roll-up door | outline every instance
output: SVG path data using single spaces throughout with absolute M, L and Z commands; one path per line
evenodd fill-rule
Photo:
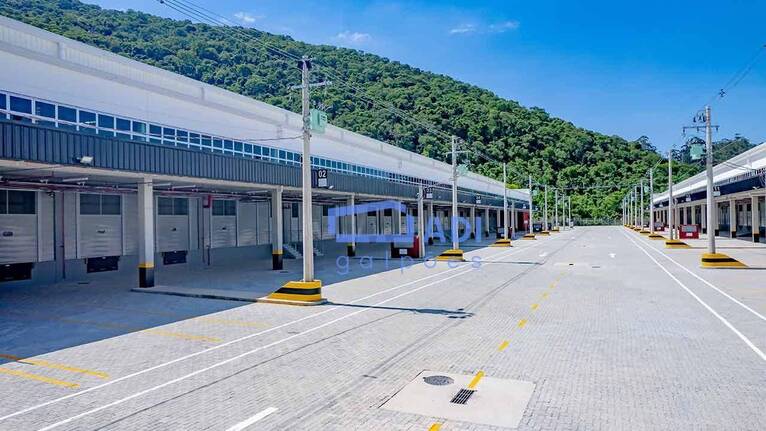
M 157 251 L 162 252 L 189 251 L 190 247 L 189 198 L 184 197 L 170 197 L 158 196 L 156 202 L 156 225 L 155 223 Z
M 382 218 L 383 222 L 383 232 L 381 233 L 388 235 L 393 234 L 393 210 L 389 208 L 383 210 L 383 214 Z
M 257 244 L 271 244 L 271 206 L 270 202 L 257 202 Z
M 123 242 L 123 255 L 138 255 L 139 244 L 138 243 L 138 203 L 136 194 L 126 194 L 122 196 Z
M 238 230 L 238 246 L 248 246 L 257 245 L 258 241 L 257 204 L 254 202 L 240 202 L 238 209 L 238 222 L 237 226 Z
M 291 234 L 291 242 L 300 242 L 302 238 L 302 222 L 301 224 L 302 216 L 302 212 L 301 203 L 293 202 L 290 213 L 290 225 L 289 223 Z
M 0 264 L 29 263 L 38 261 L 38 227 L 37 204 L 37 192 L 33 191 L 11 190 L 0 190 Z
M 225 200 L 215 199 L 212 206 L 211 237 L 211 248 L 235 247 L 237 238 L 236 219 L 236 212 L 237 206 L 235 200 Z
M 78 237 L 79 245 L 78 249 L 80 258 L 87 258 L 111 256 L 122 256 L 122 220 L 121 195 L 80 193 L 79 198 L 79 222 Z
M 371 211 L 367 213 L 366 220 L 367 221 L 366 225 L 365 234 L 370 235 L 378 235 L 378 215 L 377 211 Z

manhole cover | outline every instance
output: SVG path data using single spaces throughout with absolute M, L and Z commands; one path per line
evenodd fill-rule
M 427 384 L 439 386 L 448 385 L 453 383 L 455 381 L 451 377 L 440 375 L 430 376 L 422 378 Z

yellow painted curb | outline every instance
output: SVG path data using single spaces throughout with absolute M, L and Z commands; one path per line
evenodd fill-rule
M 550 234 L 550 232 L 548 231 L 543 231 L 539 232 L 539 235 L 544 236 L 549 236 Z
M 527 233 L 521 238 L 524 240 L 536 240 L 536 239 L 535 235 L 531 233 Z
M 465 261 L 464 254 L 463 250 L 457 249 L 450 249 L 443 252 L 434 259 L 440 261 L 454 261 L 461 262 Z
M 274 292 L 263 298 L 259 298 L 257 302 L 275 303 L 291 305 L 318 305 L 327 302 L 322 296 L 321 291 L 322 283 L 319 279 L 312 281 L 290 281 L 284 284 L 281 288 Z
M 701 267 L 706 268 L 747 268 L 747 266 L 741 262 L 725 254 L 719 253 L 704 253 L 701 258 Z
M 653 234 L 649 234 L 648 237 L 649 238 L 653 240 L 662 240 L 666 238 L 661 235 L 656 233 L 651 233 Z
M 512 247 L 510 239 L 500 239 L 495 242 L 495 243 L 490 246 L 492 247 Z
M 641 230 L 639 233 L 642 235 L 649 235 L 650 232 L 646 230 Z
M 665 243 L 666 248 L 674 248 L 679 249 L 686 248 L 690 248 L 690 246 L 684 242 L 679 240 L 666 240 Z

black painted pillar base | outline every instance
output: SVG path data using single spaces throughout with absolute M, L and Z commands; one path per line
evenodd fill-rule
M 731 233 L 730 231 L 730 238 L 734 239 L 737 238 L 737 234 L 736 231 L 732 231 Z
M 282 270 L 283 268 L 283 255 L 280 251 L 280 253 L 272 253 L 272 269 L 275 270 Z
M 356 255 L 355 250 L 355 246 L 351 244 L 347 244 L 347 256 L 349 257 L 353 257 Z
M 154 266 L 152 265 L 143 264 L 139 266 L 139 288 L 147 288 L 154 287 Z
M 714 236 L 719 236 L 720 234 L 720 233 L 719 229 L 715 229 L 714 234 L 716 235 Z
M 429 237 L 427 242 L 429 246 L 430 245 L 433 245 L 433 238 L 431 237 Z
M 753 241 L 757 243 L 760 242 L 760 236 L 758 232 L 752 234 L 753 240 Z

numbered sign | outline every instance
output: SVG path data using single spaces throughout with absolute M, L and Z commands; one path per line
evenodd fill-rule
M 312 170 L 312 187 L 319 188 L 329 188 L 328 174 L 328 170 L 324 168 L 320 169 Z

